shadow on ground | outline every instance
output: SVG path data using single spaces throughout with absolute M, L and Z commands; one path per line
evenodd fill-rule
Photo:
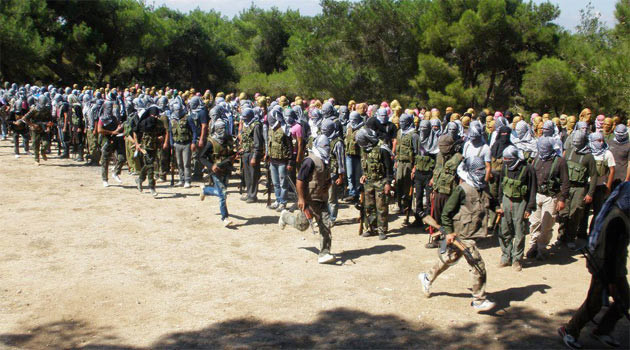
M 229 348 L 350 348 L 354 349 L 413 348 L 449 349 L 466 348 L 481 349 L 489 347 L 498 347 L 514 349 L 563 348 L 555 332 L 558 325 L 531 308 L 519 307 L 509 307 L 509 312 L 483 322 L 495 331 L 483 332 L 478 323 L 469 322 L 462 325 L 451 325 L 446 332 L 420 323 L 413 323 L 393 315 L 376 315 L 344 308 L 338 308 L 322 312 L 313 323 L 267 322 L 254 318 L 240 318 L 223 321 L 198 330 L 165 334 L 147 348 L 154 349 L 206 349 Z M 0 345 L 16 348 L 55 348 L 127 350 L 145 349 L 126 345 L 107 328 L 92 327 L 88 322 L 71 320 L 55 322 L 13 333 L 0 335 Z M 622 320 L 617 326 L 616 337 L 624 344 L 628 344 L 628 321 Z M 599 348 L 599 344 L 588 338 L 586 329 L 583 344 L 589 348 Z M 573 310 L 567 310 L 558 315 L 566 318 Z M 544 286 L 533 286 L 533 290 L 544 290 Z M 529 290 L 523 295 L 531 295 Z M 470 310 L 461 310 L 464 314 Z M 511 293 L 503 293 L 508 297 Z

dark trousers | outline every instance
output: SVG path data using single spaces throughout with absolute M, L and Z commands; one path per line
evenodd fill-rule
M 446 202 L 450 196 L 450 195 L 433 192 L 435 193 L 433 206 L 433 213 L 432 217 L 440 224 L 441 224 L 441 215 Z
M 428 185 L 432 177 L 432 172 L 416 172 L 414 176 L 414 189 L 415 211 L 414 215 L 418 220 L 423 215 L 430 215 L 430 195 L 433 189 Z
M 246 188 L 246 193 L 248 198 L 256 199 L 258 191 L 258 183 L 260 179 L 261 173 L 260 166 L 260 162 L 258 162 L 253 167 L 250 163 L 254 157 L 255 153 L 244 153 L 242 159 L 243 163 L 243 167 L 244 177 Z
M 19 156 L 19 139 L 21 135 L 22 137 L 22 144 L 25 152 L 28 153 L 29 151 L 29 134 L 27 129 L 26 129 L 22 131 L 14 131 L 13 137 L 14 147 L 14 153 Z
M 579 337 L 581 329 L 590 321 L 595 317 L 602 307 L 602 297 L 604 292 L 608 287 L 604 285 L 600 279 L 592 277 L 586 299 L 571 319 L 566 326 L 566 331 L 577 339 Z M 608 334 L 612 332 L 616 323 L 623 315 L 620 310 L 619 304 L 629 305 L 629 288 L 626 276 L 621 276 L 616 279 L 615 285 L 617 297 L 622 300 L 616 300 L 613 295 L 614 302 L 610 305 L 594 331 L 594 333 L 601 335 Z

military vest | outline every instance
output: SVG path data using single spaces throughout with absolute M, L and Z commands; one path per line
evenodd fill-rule
M 71 123 L 72 125 L 77 127 L 82 126 L 83 122 L 82 116 L 81 113 L 81 107 L 79 104 L 75 104 L 70 108 L 71 118 Z
M 178 120 L 174 119 L 171 122 L 171 130 L 174 142 L 181 144 L 189 144 L 192 140 L 192 133 L 188 125 L 188 116 L 184 116 Z
M 439 157 L 436 163 L 436 168 L 434 172 L 434 188 L 438 193 L 450 195 L 453 189 L 457 186 L 456 182 L 457 174 L 456 176 L 457 168 L 464 157 L 460 153 L 456 153 L 444 162 L 444 157 Z
M 328 191 L 330 184 L 330 172 L 328 168 L 325 164 L 320 158 L 313 155 L 309 153 L 309 158 L 313 161 L 314 167 L 312 177 L 309 182 L 308 185 L 310 199 L 313 201 L 324 202 L 324 203 L 328 201 Z
M 463 181 L 459 186 L 463 189 L 465 196 L 463 203 L 460 203 L 459 211 L 453 218 L 453 226 L 454 232 L 461 238 L 467 239 L 474 238 L 483 238 L 488 236 L 488 221 L 486 212 L 489 207 L 489 197 L 487 193 L 483 191 L 479 191 Z
M 360 155 L 360 149 L 355 139 L 356 131 L 353 130 L 352 127 L 348 126 L 344 142 L 346 153 L 347 155 L 352 156 L 356 156 Z
M 405 134 L 402 133 L 402 130 L 398 130 L 398 138 L 397 136 L 398 141 L 396 147 L 396 153 L 398 161 L 403 162 L 409 163 L 414 160 L 413 143 L 412 141 L 414 133 L 412 132 Z
M 337 144 L 342 140 L 338 137 L 337 137 L 330 141 L 330 158 L 329 163 L 330 173 L 333 174 L 337 174 L 339 169 L 338 164 L 337 155 L 335 151 L 334 151 Z
M 374 181 L 379 181 L 385 177 L 385 166 L 382 158 L 381 151 L 381 145 L 383 145 L 383 141 L 379 141 L 377 145 L 370 150 L 369 152 L 363 151 L 364 155 L 362 158 L 362 167 L 365 175 L 369 180 Z
M 527 193 L 528 189 L 528 184 L 524 181 L 524 176 L 527 169 L 527 165 L 523 163 L 519 176 L 515 179 L 508 177 L 508 167 L 504 165 L 504 174 L 502 184 L 503 194 L 509 198 L 515 200 L 519 200 L 524 199 Z
M 287 160 L 291 159 L 292 155 L 292 147 L 291 138 L 285 134 L 283 128 L 280 127 L 275 130 L 271 131 L 271 135 L 269 142 L 269 154 L 272 159 L 281 160 Z
M 252 151 L 254 145 L 254 141 L 253 137 L 254 131 L 258 125 L 261 125 L 260 121 L 254 121 L 242 129 L 241 138 L 241 146 L 244 152 L 248 153 Z
M 554 197 L 558 194 L 559 190 L 560 183 L 560 179 L 554 176 L 554 172 L 556 168 L 558 160 L 558 157 L 554 157 L 554 159 L 547 179 L 542 183 L 538 184 L 537 193 L 539 193 L 549 197 Z M 534 164 L 535 168 L 540 160 L 541 159 L 537 158 Z
M 223 145 L 213 138 L 210 138 L 209 141 L 212 145 L 212 162 L 218 165 L 219 163 L 223 162 L 229 158 L 231 154 L 229 144 L 225 145 Z
M 589 177 L 588 170 L 586 166 L 582 164 L 585 154 L 580 154 L 579 159 L 575 160 L 574 148 L 572 148 L 568 158 L 567 159 L 568 173 L 569 181 L 576 183 L 580 185 L 585 185 L 587 182 Z
M 502 157 L 498 158 L 494 158 L 494 156 L 491 161 L 491 170 L 495 172 L 500 172 L 502 168 L 503 163 L 503 159 Z

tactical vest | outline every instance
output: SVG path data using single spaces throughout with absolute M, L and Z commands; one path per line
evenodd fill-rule
M 597 175 L 598 177 L 602 177 L 606 175 L 608 172 L 608 168 L 605 160 L 603 159 L 601 160 L 595 160 L 596 165 Z
M 253 134 L 256 127 L 261 124 L 260 121 L 254 121 L 242 129 L 241 138 L 241 148 L 242 146 L 244 152 L 247 153 L 251 152 L 253 148 L 254 144 Z
M 492 158 L 491 163 L 491 170 L 498 173 L 499 172 L 501 171 L 503 164 L 503 158 L 501 157 L 499 158 Z
M 342 140 L 338 137 L 337 137 L 330 141 L 330 159 L 329 161 L 330 173 L 336 175 L 338 172 L 338 164 L 337 155 L 335 151 L 334 152 L 336 145 Z
M 174 142 L 181 144 L 189 144 L 192 140 L 192 133 L 188 126 L 188 116 L 184 116 L 178 120 L 172 120 L 171 125 L 171 129 Z
M 291 159 L 292 155 L 292 147 L 291 138 L 285 134 L 283 128 L 280 127 L 275 130 L 271 131 L 271 136 L 269 142 L 269 154 L 272 159 L 281 160 L 287 160 Z
M 447 160 L 445 162 L 443 157 L 439 159 L 436 164 L 436 168 L 434 172 L 434 189 L 439 193 L 447 195 L 450 195 L 453 189 L 457 185 L 455 181 L 456 177 L 457 168 L 464 157 L 460 153 L 456 153 Z M 441 165 L 441 167 L 437 166 Z
M 328 201 L 328 191 L 330 184 L 330 172 L 328 168 L 325 164 L 320 158 L 310 154 L 308 158 L 312 159 L 314 166 L 312 177 L 308 183 L 309 195 L 312 201 L 324 202 L 324 203 Z
M 453 225 L 454 233 L 457 233 L 460 238 L 468 239 L 471 238 L 483 238 L 488 236 L 488 219 L 485 211 L 489 208 L 489 197 L 487 193 L 483 191 L 479 191 L 463 181 L 459 186 L 462 188 L 465 194 L 465 199 L 460 205 L 459 210 L 453 218 Z
M 70 108 L 71 118 L 71 124 L 74 126 L 81 126 L 83 121 L 81 117 L 81 108 L 79 104 L 75 104 Z
M 345 146 L 346 154 L 350 156 L 356 156 L 360 155 L 360 149 L 355 139 L 356 130 L 355 132 L 352 128 L 353 127 L 348 126 L 347 130 L 344 144 Z
M 521 171 L 517 179 L 513 179 L 508 176 L 508 168 L 506 165 L 504 168 L 504 174 L 502 184 L 503 194 L 509 198 L 513 200 L 519 200 L 524 199 L 527 193 L 528 187 L 527 183 L 523 181 L 523 179 L 527 169 L 527 165 L 523 163 Z
M 379 181 L 385 177 L 385 166 L 381 155 L 380 148 L 382 144 L 383 146 L 383 141 L 379 141 L 377 145 L 370 150 L 369 152 L 363 151 L 362 163 L 362 167 L 365 175 L 370 181 Z
M 554 172 L 556 168 L 558 160 L 558 157 L 555 157 L 552 164 L 548 177 L 543 183 L 538 184 L 537 193 L 539 193 L 549 197 L 554 197 L 558 194 L 559 190 L 560 183 L 559 178 L 554 176 Z M 539 158 L 537 158 L 534 165 L 536 167 L 539 161 Z
M 572 147 L 569 157 L 567 158 L 568 176 L 570 181 L 579 185 L 586 185 L 589 177 L 588 168 L 582 164 L 584 154 L 580 155 L 577 161 L 574 160 L 574 150 Z
M 229 145 L 223 145 L 213 138 L 208 139 L 210 140 L 208 141 L 212 143 L 212 162 L 218 165 L 220 163 L 224 161 L 230 157 L 230 150 Z
M 414 160 L 413 143 L 412 141 L 414 133 L 412 132 L 405 134 L 402 133 L 402 130 L 398 130 L 398 138 L 397 136 L 398 141 L 396 147 L 396 153 L 398 161 L 403 162 L 409 163 Z

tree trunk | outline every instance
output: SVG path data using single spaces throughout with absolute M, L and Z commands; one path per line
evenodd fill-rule
M 484 107 L 487 107 L 489 102 L 490 96 L 494 88 L 495 81 L 496 77 L 496 70 L 492 70 L 491 76 L 490 78 L 490 82 L 487 90 L 485 99 L 484 103 Z

